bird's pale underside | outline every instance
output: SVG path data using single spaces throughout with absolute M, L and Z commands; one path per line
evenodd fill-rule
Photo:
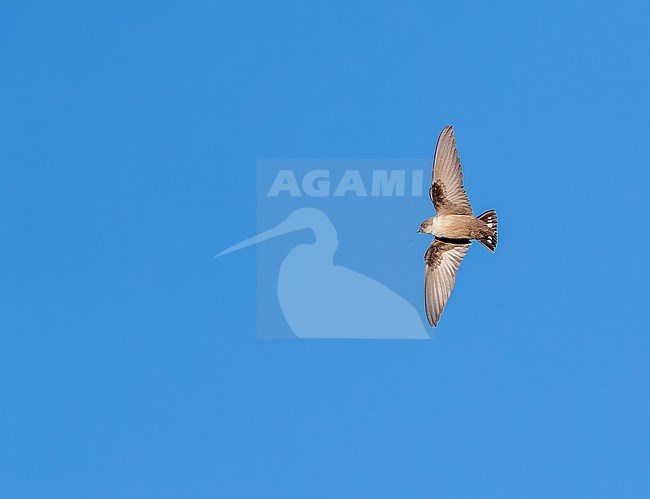
M 463 185 L 461 167 L 456 147 L 453 128 L 447 125 L 440 134 L 434 155 L 429 196 L 437 214 L 421 223 L 419 231 L 436 236 L 424 255 L 425 265 L 425 307 L 428 323 L 435 327 L 454 286 L 457 270 L 473 239 L 478 241 L 493 253 L 497 243 L 497 217 L 495 211 L 490 210 L 475 218 Z

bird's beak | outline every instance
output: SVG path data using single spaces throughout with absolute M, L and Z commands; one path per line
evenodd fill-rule
M 422 232 L 422 228 L 420 227 L 417 232 L 420 233 Z

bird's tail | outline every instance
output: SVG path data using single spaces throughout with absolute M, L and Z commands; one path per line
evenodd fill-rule
M 484 222 L 494 231 L 492 235 L 476 240 L 492 252 L 494 252 L 497 245 L 497 213 L 493 210 L 489 210 L 476 217 L 480 220 Z

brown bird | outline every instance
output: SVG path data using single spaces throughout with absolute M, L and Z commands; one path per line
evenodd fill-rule
M 434 154 L 431 183 L 429 197 L 436 211 L 436 215 L 422 222 L 418 231 L 433 235 L 435 238 L 425 253 L 425 307 L 428 323 L 435 327 L 454 285 L 457 270 L 471 243 L 473 238 L 494 253 L 497 243 L 497 216 L 494 210 L 487 211 L 475 218 L 462 182 L 462 172 L 455 141 L 453 127 L 447 125 L 440 134 Z

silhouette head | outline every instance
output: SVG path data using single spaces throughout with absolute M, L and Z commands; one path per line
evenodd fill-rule
M 306 229 L 310 229 L 314 232 L 316 240 L 314 244 L 318 244 L 326 248 L 333 254 L 338 246 L 338 242 L 336 230 L 332 223 L 325 213 L 320 210 L 313 208 L 298 208 L 291 213 L 285 220 L 276 226 L 270 229 L 245 240 L 222 251 L 216 255 L 218 257 L 281 235 L 300 230 Z

